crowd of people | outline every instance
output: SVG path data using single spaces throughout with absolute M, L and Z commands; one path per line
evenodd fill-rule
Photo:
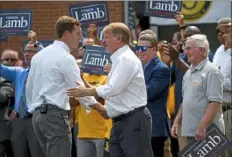
M 180 30 L 174 33 L 172 42 L 159 41 L 154 31 L 149 29 L 139 32 L 137 44 L 131 44 L 131 32 L 127 25 L 120 22 L 111 23 L 104 28 L 102 42 L 97 36 L 97 28 L 96 24 L 90 24 L 87 30 L 88 36 L 82 40 L 81 23 L 72 17 L 63 16 L 58 19 L 55 25 L 57 39 L 50 45 L 45 47 L 37 40 L 36 32 L 32 31 L 28 33 L 29 42 L 23 50 L 23 61 L 20 60 L 18 51 L 11 49 L 7 49 L 1 54 L 0 75 L 1 79 L 0 94 L 0 157 L 107 157 L 165 157 L 164 148 L 167 142 L 170 143 L 171 156 L 177 157 L 180 150 L 192 142 L 204 139 L 207 127 L 213 122 L 226 135 L 228 139 L 232 141 L 231 63 L 232 29 L 231 18 L 224 17 L 219 20 L 216 31 L 220 45 L 216 52 L 210 52 L 210 44 L 205 33 L 195 26 L 184 26 L 184 16 L 180 13 L 176 17 Z M 109 75 L 99 75 L 82 72 L 81 63 L 87 45 L 102 46 L 109 53 L 112 63 L 105 65 L 104 70 Z M 232 146 L 221 155 L 225 157 L 232 157 Z M 73 130 L 76 125 L 78 129 L 77 136 Z

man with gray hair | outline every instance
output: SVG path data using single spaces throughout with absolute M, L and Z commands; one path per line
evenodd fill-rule
M 223 89 L 223 77 L 218 68 L 214 64 L 209 61 L 208 57 L 209 44 L 207 39 L 205 35 L 197 34 L 187 38 L 185 50 L 188 60 L 188 62 L 192 64 L 185 74 L 183 80 L 182 88 L 183 96 L 183 100 L 171 130 L 172 136 L 177 138 L 180 125 L 182 122 L 181 134 L 184 138 L 185 145 L 187 145 L 196 139 L 197 140 L 204 139 L 206 132 L 206 128 L 213 122 L 220 128 L 222 132 L 225 132 L 224 128 L 224 124 L 221 106 L 222 101 Z

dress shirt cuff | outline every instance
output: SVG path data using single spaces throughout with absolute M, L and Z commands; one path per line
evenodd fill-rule
M 105 92 L 104 93 L 105 89 L 104 86 L 98 86 L 100 87 L 96 87 L 96 91 L 98 96 L 104 99 L 106 99 Z
M 77 98 L 77 99 L 80 103 L 81 104 L 82 104 L 87 107 L 88 107 L 97 103 L 98 103 L 96 99 L 92 96 L 88 96 L 84 97 Z

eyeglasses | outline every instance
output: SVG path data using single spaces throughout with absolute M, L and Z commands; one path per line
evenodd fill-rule
M 31 50 L 25 50 L 25 54 L 26 52 L 33 53 L 37 53 L 37 51 Z
M 152 48 L 154 46 L 142 46 L 136 45 L 135 47 L 136 51 L 140 51 L 144 52 L 147 51 L 148 48 Z
M 17 61 L 17 59 L 13 58 L 5 58 L 3 59 L 2 60 L 2 61 L 11 62 Z

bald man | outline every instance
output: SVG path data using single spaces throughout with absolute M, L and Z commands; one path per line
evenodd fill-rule
M 8 49 L 7 49 L 2 53 L 1 58 L 2 64 L 10 66 L 16 66 L 18 59 L 18 52 L 14 50 Z
M 11 124 L 9 122 L 9 115 L 11 104 L 13 107 L 14 100 L 12 83 L 11 82 L 4 79 L 5 78 L 0 77 L 0 129 L 0 157 L 13 157 L 13 152 L 10 139 L 11 134 L 10 133 Z M 15 51 L 10 49 L 8 49 L 4 51 L 1 56 L 1 63 L 7 66 L 15 66 L 17 62 L 18 58 L 18 52 Z
M 2 77 L 12 82 L 14 86 L 15 90 L 15 99 L 14 110 L 11 114 L 12 121 L 12 130 L 11 141 L 14 154 L 14 157 L 27 157 L 30 153 L 32 157 L 45 157 L 45 156 L 38 142 L 33 129 L 32 124 L 32 114 L 29 113 L 25 96 L 25 87 L 29 70 L 29 68 L 15 67 L 11 67 L 0 64 L 0 77 Z M 27 44 L 25 49 L 24 56 L 24 60 L 27 67 L 30 67 L 31 60 L 33 56 L 37 53 L 40 48 L 34 44 Z M 6 58 L 1 57 L 5 60 Z M 28 146 L 30 151 L 29 153 L 28 148 Z M 12 60 L 16 58 L 11 58 Z M 10 57 L 10 55 L 7 56 Z

